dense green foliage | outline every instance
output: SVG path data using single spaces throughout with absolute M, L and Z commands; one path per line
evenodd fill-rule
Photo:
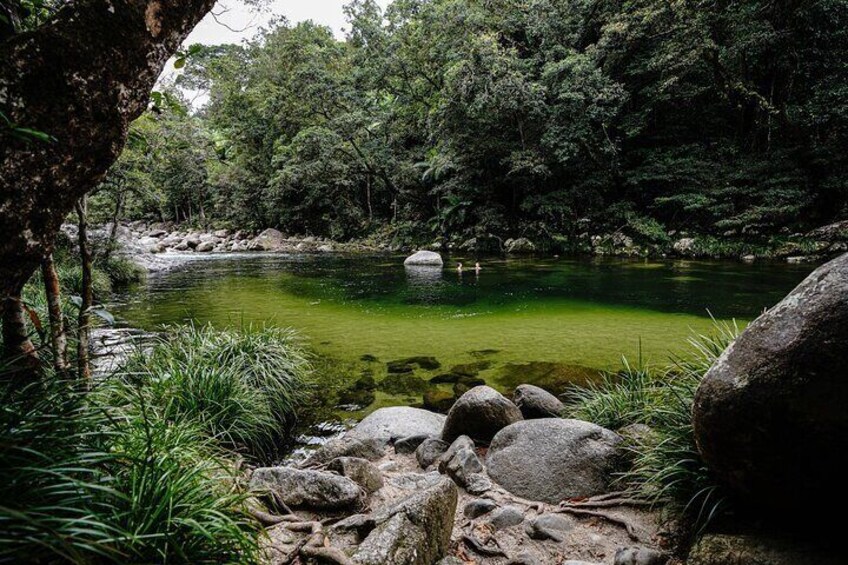
M 841 1 L 751 0 L 395 0 L 384 13 L 370 0 L 355 0 L 346 8 L 351 24 L 346 41 L 337 41 L 328 29 L 308 23 L 292 26 L 282 22 L 249 45 L 196 49 L 177 85 L 208 93 L 209 101 L 197 115 L 188 115 L 166 102 L 135 126 L 139 136 L 122 158 L 111 179 L 140 191 L 127 211 L 167 219 L 212 218 L 242 227 L 266 227 L 338 237 L 360 236 L 389 225 L 392 233 L 425 241 L 437 236 L 524 235 L 541 240 L 623 229 L 648 241 L 666 238 L 669 230 L 719 234 L 770 234 L 821 224 L 846 213 L 846 143 L 848 139 L 848 5 Z
M 233 449 L 255 456 L 270 452 L 272 443 L 289 429 L 305 390 L 309 364 L 293 333 L 271 328 L 216 331 L 210 327 L 174 327 L 148 352 L 139 352 L 120 373 L 102 378 L 90 389 L 52 375 L 45 365 L 42 378 L 24 387 L 5 381 L 0 367 L 0 501 L 0 561 L 30 562 L 247 563 L 258 560 L 259 527 L 245 512 L 247 497 Z
M 112 398 L 109 403 L 133 405 L 135 392 L 141 390 L 159 420 L 191 423 L 226 447 L 256 453 L 270 452 L 293 425 L 297 406 L 306 396 L 310 366 L 296 335 L 289 330 L 270 327 L 257 328 L 247 327 L 240 330 L 215 330 L 210 326 L 198 327 L 191 325 L 169 328 L 151 350 L 139 352 L 131 358 L 125 371 L 124 382 L 130 385 L 121 391 L 121 398 Z
M 633 496 L 661 506 L 688 513 L 697 525 L 704 526 L 728 505 L 723 490 L 700 457 L 695 441 L 691 415 L 695 393 L 703 377 L 715 361 L 740 332 L 735 325 L 717 323 L 715 332 L 710 335 L 697 335 L 689 340 L 692 350 L 690 355 L 675 357 L 668 368 L 660 370 L 640 365 L 633 367 L 625 361 L 624 370 L 618 373 L 604 375 L 600 381 L 574 391 L 568 407 L 567 416 L 592 422 L 611 429 L 623 430 L 632 466 L 619 477 L 619 484 Z
M 252 562 L 257 548 L 257 528 L 243 511 L 245 495 L 237 486 L 237 470 L 223 457 L 217 447 L 191 426 L 149 418 L 140 395 L 133 415 L 94 402 L 99 395 L 80 391 L 71 383 L 50 378 L 23 388 L 2 386 L 0 442 L 4 447 L 0 463 L 0 560 L 9 562 L 136 563 L 193 563 Z

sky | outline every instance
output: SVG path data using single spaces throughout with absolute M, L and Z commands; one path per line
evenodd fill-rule
M 220 0 L 212 12 L 219 14 L 217 23 L 213 16 L 209 15 L 201 21 L 188 38 L 186 44 L 199 43 L 208 44 L 239 43 L 244 39 L 249 39 L 264 25 L 276 17 L 283 15 L 293 23 L 308 20 L 331 27 L 338 38 L 343 39 L 346 24 L 343 9 L 348 0 L 270 0 L 261 13 L 257 12 L 238 0 Z M 385 7 L 391 0 L 378 0 L 379 4 Z

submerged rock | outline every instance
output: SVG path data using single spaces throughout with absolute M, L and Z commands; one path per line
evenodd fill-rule
M 455 395 L 451 392 L 435 388 L 430 388 L 423 394 L 423 406 L 427 409 L 442 413 L 447 413 L 456 401 Z
M 353 556 L 354 562 L 364 565 L 431 565 L 445 556 L 450 543 L 458 495 L 457 489 L 453 482 L 442 477 L 437 483 L 420 492 L 413 494 L 390 508 L 379 512 L 375 517 L 376 527 L 361 544 Z
M 494 438 L 489 449 L 486 462 L 488 473 L 493 480 L 512 493 L 528 499 L 554 504 L 566 499 L 593 496 L 606 491 L 621 460 L 620 445 L 622 440 L 616 433 L 593 424 L 581 420 L 558 419 L 541 419 L 518 422 L 503 429 Z
M 408 257 L 404 260 L 404 265 L 411 266 L 424 266 L 443 267 L 443 260 L 440 254 L 432 251 L 428 251 L 419 251 Z
M 516 388 L 513 397 L 514 402 L 521 412 L 525 419 L 532 419 L 558 417 L 561 415 L 565 408 L 562 402 L 556 397 L 543 389 L 533 385 L 524 384 Z
M 442 440 L 451 441 L 462 435 L 467 435 L 476 441 L 489 442 L 499 430 L 522 419 L 521 413 L 515 405 L 495 390 L 487 386 L 479 386 L 470 390 L 457 400 L 448 413 L 442 434 Z
M 416 435 L 440 436 L 445 422 L 445 416 L 440 414 L 420 409 L 408 407 L 391 407 L 379 409 L 365 418 L 348 433 L 354 438 L 377 440 L 384 445 L 395 440 Z
M 254 470 L 251 476 L 249 486 L 250 490 L 258 492 L 272 492 L 274 496 L 289 506 L 332 510 L 360 506 L 364 500 L 364 492 L 357 483 L 348 478 L 327 472 L 297 469 L 289 467 L 269 467 Z
M 843 255 L 816 270 L 781 302 L 754 321 L 724 353 L 705 376 L 696 394 L 693 413 L 696 441 L 704 460 L 715 474 L 739 493 L 764 504 L 806 510 L 838 506 L 846 501 L 845 489 L 835 487 L 843 481 L 845 439 L 848 434 L 848 380 L 844 377 L 848 362 L 848 255 Z
M 428 382 L 410 373 L 402 373 L 398 374 L 391 371 L 377 386 L 378 389 L 392 395 L 418 395 L 424 393 L 430 386 Z
M 440 368 L 441 364 L 435 357 L 429 356 L 417 356 L 387 362 L 387 373 L 404 373 L 413 372 L 416 367 L 426 370 L 434 370 Z

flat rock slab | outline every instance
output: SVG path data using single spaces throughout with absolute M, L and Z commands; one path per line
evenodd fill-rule
M 575 420 L 554 418 L 521 421 L 504 428 L 493 439 L 487 456 L 486 467 L 491 478 L 504 488 L 516 495 L 532 500 L 555 504 L 567 499 L 593 496 L 607 491 L 613 475 L 620 465 L 622 455 L 619 448 L 622 441 L 618 435 L 611 431 L 591 423 Z
M 362 440 L 366 439 L 377 440 L 385 444 L 395 440 L 417 435 L 440 436 L 445 423 L 445 416 L 440 414 L 420 409 L 408 407 L 391 407 L 379 409 L 368 416 L 349 432 L 349 436 Z
M 295 469 L 290 467 L 269 467 L 254 470 L 251 476 L 249 486 L 250 490 L 259 492 L 270 491 L 284 503 L 293 507 L 304 507 L 325 510 L 331 510 L 361 506 L 365 497 L 363 489 L 351 479 L 328 472 Z

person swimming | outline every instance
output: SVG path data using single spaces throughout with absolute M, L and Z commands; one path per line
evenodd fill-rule
M 460 261 L 460 263 L 457 263 L 457 269 L 456 267 L 457 272 L 462 273 L 463 271 L 463 265 Z
M 482 269 L 480 263 L 476 261 L 474 269 L 475 271 L 475 272 L 479 274 L 479 273 Z

